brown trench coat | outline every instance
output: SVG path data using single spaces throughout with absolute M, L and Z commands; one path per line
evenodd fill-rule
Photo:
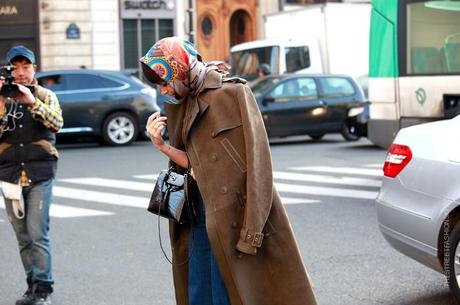
M 259 109 L 249 88 L 238 81 L 223 81 L 217 72 L 210 72 L 205 81 L 205 90 L 196 97 L 191 97 L 182 105 L 166 105 L 170 143 L 175 147 L 186 151 L 192 166 L 200 191 L 205 203 L 207 233 L 232 305 L 311 305 L 316 304 L 309 277 L 304 265 L 286 213 L 273 182 L 271 158 L 268 141 Z M 170 234 L 174 260 L 180 263 L 188 258 L 187 244 L 189 228 L 171 223 Z M 188 265 L 173 267 L 177 305 L 188 305 Z

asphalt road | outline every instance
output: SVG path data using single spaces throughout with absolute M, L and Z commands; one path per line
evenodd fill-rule
M 320 305 L 446 305 L 453 304 L 444 276 L 402 255 L 391 248 L 378 231 L 374 200 L 377 193 L 385 151 L 372 146 L 367 140 L 351 143 L 344 142 L 340 136 L 331 135 L 316 143 L 306 138 L 273 141 L 271 146 L 276 182 L 283 198 L 305 262 L 312 278 Z M 138 142 L 131 146 L 119 148 L 101 147 L 92 143 L 59 145 L 61 157 L 55 191 L 54 207 L 52 213 L 52 238 L 55 285 L 54 304 L 69 305 L 175 305 L 170 267 L 159 250 L 155 217 L 145 211 L 153 181 L 151 176 L 166 166 L 167 159 L 154 150 L 148 142 Z M 25 291 L 25 281 L 12 228 L 8 222 L 4 210 L 0 207 L 0 305 L 11 305 Z M 167 241 L 167 224 L 163 223 L 163 238 Z

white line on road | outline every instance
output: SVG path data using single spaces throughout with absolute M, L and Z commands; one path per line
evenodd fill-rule
M 93 177 L 86 178 L 80 178 L 60 179 L 59 181 L 76 184 L 87 185 L 99 186 L 106 187 L 110 187 L 118 189 L 123 189 L 152 192 L 154 187 L 154 182 L 150 183 L 136 182 L 125 180 L 120 180 L 103 178 Z
M 81 217 L 96 216 L 100 216 L 113 215 L 114 213 L 89 209 L 80 208 L 68 206 L 60 205 L 53 202 L 50 208 L 50 217 L 63 218 Z M 5 207 L 3 197 L 0 201 L 0 208 L 4 209 Z
M 149 174 L 145 175 L 138 175 L 132 176 L 135 178 L 150 180 L 156 180 L 158 176 L 158 174 Z
M 382 164 L 378 163 L 379 164 L 368 164 L 364 165 L 364 167 L 373 168 L 381 168 L 379 169 L 383 168 L 383 162 Z
M 71 188 L 65 187 L 55 186 L 53 189 L 53 195 L 57 197 L 68 198 L 85 201 L 103 203 L 112 205 L 132 207 L 141 208 L 147 208 L 149 200 L 149 198 L 145 197 L 134 196 L 124 195 L 112 193 Z
M 313 171 L 329 173 L 346 174 L 355 174 L 373 176 L 380 177 L 384 174 L 383 173 L 381 169 L 366 169 L 362 168 L 340 167 L 318 166 L 309 166 L 305 167 L 291 167 L 290 169 L 294 170 L 303 171 Z
M 92 185 L 112 187 L 120 189 L 126 189 L 143 191 L 147 191 L 151 192 L 153 189 L 153 184 L 135 182 L 129 181 L 100 178 L 77 178 L 73 179 L 64 179 L 59 181 L 88 185 Z M 83 195 L 90 201 L 95 201 L 105 203 L 116 204 L 106 201 L 108 195 L 112 195 L 113 194 L 91 191 L 72 189 L 68 188 L 69 192 L 65 191 L 68 196 L 67 198 L 82 199 L 82 195 L 79 193 L 80 191 L 91 192 L 94 197 L 89 198 L 89 195 Z M 320 200 L 315 200 L 296 198 L 282 197 L 283 204 L 317 203 Z M 148 203 L 147 198 L 141 198 L 141 207 L 145 207 Z M 140 199 L 138 197 L 121 195 L 127 197 L 129 201 L 132 198 L 135 202 Z M 53 194 L 57 197 L 65 197 L 59 190 Z M 53 189 L 60 188 L 56 186 Z M 73 196 L 70 194 L 73 193 Z
M 318 200 L 305 199 L 299 198 L 281 197 L 281 202 L 286 205 L 295 204 L 306 204 L 315 203 L 319 203 L 322 201 Z
M 359 186 L 363 186 L 380 187 L 382 182 L 374 179 L 369 179 L 349 177 L 335 177 L 319 175 L 309 174 L 300 174 L 291 172 L 287 172 L 275 171 L 273 174 L 275 179 L 288 180 L 300 181 L 315 182 L 333 184 L 350 185 Z
M 377 196 L 377 192 L 356 190 L 339 188 L 310 186 L 279 183 L 275 183 L 276 187 L 279 192 L 284 192 L 304 194 L 337 197 L 355 198 L 364 199 L 369 199 L 374 200 Z
M 53 202 L 50 208 L 50 216 L 54 217 L 63 218 L 81 217 L 96 216 L 102 216 L 113 215 L 116 213 L 109 212 L 90 209 L 87 209 L 75 207 L 60 205 L 56 204 Z

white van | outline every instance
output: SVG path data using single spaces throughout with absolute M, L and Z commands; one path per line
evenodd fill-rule
M 295 73 L 324 73 L 318 42 L 314 41 L 301 41 L 273 39 L 261 40 L 243 43 L 233 46 L 231 49 L 230 65 L 232 66 L 232 74 L 250 80 L 257 78 L 257 68 L 264 63 L 269 65 L 272 74 Z

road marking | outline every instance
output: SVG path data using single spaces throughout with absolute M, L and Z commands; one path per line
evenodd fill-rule
M 104 203 L 107 204 L 121 206 L 141 208 L 147 208 L 149 200 L 149 198 L 145 197 L 133 196 L 104 192 L 72 188 L 56 186 L 53 189 L 53 195 L 57 197 L 67 198 L 92 202 Z
M 85 178 L 65 179 L 59 180 L 64 182 L 73 183 L 87 185 L 92 185 L 108 187 L 112 187 L 120 189 L 125 189 L 143 191 L 147 191 L 151 192 L 153 189 L 153 185 L 148 183 L 144 183 L 121 180 L 109 179 L 92 177 L 90 178 Z M 282 197 L 282 202 L 285 204 L 293 204 L 316 203 L 321 201 L 315 200 L 296 198 Z M 143 207 L 145 207 L 147 203 L 147 199 L 143 199 Z M 149 175 L 144 179 L 152 179 L 151 175 Z M 56 193 L 55 196 L 60 197 Z
M 373 168 L 381 168 L 379 169 L 383 168 L 383 164 L 377 163 L 379 164 L 368 164 L 364 165 L 364 167 Z
M 273 175 L 275 179 L 288 180 L 300 181 L 315 182 L 333 184 L 337 184 L 359 186 L 363 186 L 380 187 L 382 182 L 374 179 L 369 179 L 349 177 L 335 177 L 318 175 L 310 174 L 301 174 L 289 172 L 274 171 Z
M 318 166 L 308 166 L 306 167 L 292 167 L 289 169 L 300 171 L 314 171 L 330 173 L 345 174 L 355 174 L 373 176 L 380 177 L 383 175 L 383 171 L 380 169 L 368 169 L 362 168 L 340 167 Z
M 303 204 L 318 203 L 322 201 L 318 200 L 315 200 L 298 198 L 282 197 L 281 198 L 281 202 L 286 205 L 295 204 Z
M 145 175 L 138 175 L 132 176 L 135 178 L 150 180 L 156 180 L 158 176 L 158 174 L 149 174 Z
M 59 181 L 75 184 L 88 185 L 116 188 L 117 189 L 124 189 L 142 191 L 149 191 L 149 192 L 153 191 L 154 183 L 150 183 L 136 182 L 125 180 L 120 180 L 103 178 L 93 177 L 87 178 L 82 178 L 60 179 Z
M 68 206 L 60 205 L 53 202 L 50 208 L 50 217 L 63 218 L 83 217 L 94 216 L 102 216 L 113 215 L 114 213 L 96 210 L 80 208 Z M 5 207 L 3 197 L 0 201 L 0 208 L 4 209 Z
M 279 192 L 285 192 L 303 194 L 336 197 L 356 198 L 363 199 L 370 199 L 374 200 L 377 196 L 377 192 L 356 190 L 350 189 L 337 188 L 327 187 L 320 187 L 312 186 L 298 185 L 279 183 L 275 183 L 276 187 Z
M 96 216 L 101 216 L 114 215 L 115 213 L 103 211 L 82 208 L 67 206 L 56 204 L 53 202 L 50 208 L 50 216 L 54 217 L 63 218 L 81 217 Z

